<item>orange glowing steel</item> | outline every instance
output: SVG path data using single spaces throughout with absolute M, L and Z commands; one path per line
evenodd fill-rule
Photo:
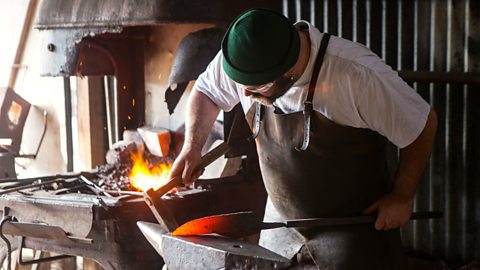
M 161 164 L 157 164 L 154 166 L 149 166 L 148 162 L 144 160 L 142 154 L 138 153 L 133 153 L 131 157 L 133 164 L 131 172 L 129 176 L 130 180 L 130 184 L 137 189 L 141 191 L 145 191 L 151 188 L 156 190 L 168 182 L 168 176 L 171 169 L 171 163 Z

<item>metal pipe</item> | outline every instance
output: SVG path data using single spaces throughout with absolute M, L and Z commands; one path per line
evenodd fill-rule
M 112 119 L 112 111 L 111 104 L 110 89 L 109 78 L 108 76 L 104 76 L 103 84 L 104 84 L 105 103 L 106 107 L 106 112 L 107 128 L 106 126 L 108 137 L 108 141 L 109 149 L 111 149 L 113 144 L 113 140 Z
M 387 5 L 386 0 L 382 0 L 381 5 L 382 10 L 381 11 L 381 21 L 382 19 L 381 28 L 381 57 L 385 62 L 387 58 L 387 43 L 386 45 L 387 37 Z
M 436 0 L 432 0 L 429 7 L 430 11 L 429 28 L 430 29 L 429 42 L 430 51 L 429 56 L 429 70 L 434 72 L 435 68 L 435 54 L 437 49 L 435 40 L 436 36 L 435 26 L 437 21 L 436 10 Z M 437 156 L 434 152 L 436 151 L 435 146 L 430 158 L 428 168 L 428 203 L 429 209 L 433 209 L 435 206 L 436 197 L 441 197 L 437 194 L 435 186 L 435 176 L 434 167 L 437 161 Z M 435 83 L 429 83 L 429 100 L 432 107 L 434 108 L 436 107 L 435 96 Z M 430 238 L 428 247 L 430 252 L 434 252 L 433 251 L 435 247 L 435 242 L 434 238 Z M 435 233 L 435 224 L 433 220 L 429 220 L 428 225 L 428 229 L 433 233 Z
M 72 120 L 72 100 L 71 95 L 70 78 L 66 76 L 63 80 L 64 84 L 64 94 L 65 114 L 66 136 L 66 142 L 67 162 L 66 166 L 68 171 L 73 171 L 73 135 L 72 127 L 73 129 Z
M 342 0 L 337 0 L 337 32 L 339 37 L 343 37 L 343 33 L 342 28 L 343 28 L 342 23 L 343 19 L 342 17 L 343 13 L 342 6 Z
M 371 4 L 370 0 L 366 0 L 365 5 L 366 5 L 365 12 L 366 10 L 365 19 L 365 44 L 369 49 L 371 45 L 371 33 L 370 29 L 371 25 Z
M 118 90 L 117 83 L 116 79 L 113 79 L 113 128 L 114 132 L 113 133 L 114 139 L 114 143 L 119 141 L 120 139 L 120 128 L 119 124 L 118 107 Z
M 357 33 L 357 24 L 358 20 L 357 7 L 357 0 L 353 0 L 352 5 L 352 29 L 353 39 L 351 39 L 355 42 L 357 42 L 358 38 Z
M 324 7 L 323 14 L 323 24 L 324 22 L 323 28 L 323 32 L 329 32 L 328 25 L 328 20 L 329 16 L 328 9 L 328 0 L 324 0 L 323 7 Z
M 414 3 L 413 29 L 413 69 L 415 72 L 418 71 L 418 55 L 419 47 L 418 43 L 419 39 L 419 5 L 418 0 L 415 0 Z M 413 222 L 411 233 L 411 236 L 413 240 L 413 249 L 419 249 L 417 238 L 419 234 L 419 225 L 417 222 Z M 419 204 L 420 204 L 419 200 L 414 200 L 413 205 L 413 211 L 417 211 L 419 208 Z M 418 85 L 417 81 L 413 81 L 413 88 L 418 92 Z
M 444 139 L 445 147 L 445 164 L 447 164 L 445 171 L 446 176 L 444 186 L 447 191 L 451 186 L 452 188 L 453 180 L 451 176 L 452 170 L 451 166 L 452 148 L 451 138 L 452 116 L 452 109 L 451 102 L 452 104 L 451 85 L 447 83 L 446 86 L 445 111 L 445 135 Z M 446 35 L 446 46 L 445 50 L 446 54 L 446 70 L 447 72 L 451 71 L 452 55 L 452 4 L 451 0 L 446 0 L 446 7 L 447 12 L 446 23 L 447 30 Z M 445 192 L 445 231 L 450 232 L 454 226 L 452 219 L 455 214 L 454 203 L 455 203 L 453 194 L 449 192 Z M 453 250 L 452 246 L 454 245 L 452 241 L 451 237 L 445 237 L 445 247 L 444 251 L 447 257 L 452 257 Z
M 316 26 L 315 5 L 315 0 L 310 0 L 310 21 L 312 25 Z
M 402 19 L 403 7 L 402 0 L 398 0 L 397 3 L 397 15 L 398 19 L 397 26 L 397 69 L 400 70 L 402 69 L 402 52 L 403 54 L 402 45 L 402 26 L 403 22 Z
M 471 119 L 468 112 L 470 108 L 468 100 L 469 92 L 469 85 L 463 85 L 463 99 L 462 122 L 462 177 L 461 181 L 462 185 L 462 194 L 467 194 L 468 186 L 468 148 L 468 143 L 469 139 L 468 132 L 468 126 Z M 470 27 L 469 29 L 470 21 L 470 17 L 469 10 L 470 2 L 469 0 L 465 0 L 464 4 L 465 20 L 464 25 L 465 29 L 464 42 L 464 69 L 463 67 L 464 72 L 468 72 L 469 68 L 469 47 Z M 463 259 L 468 258 L 468 242 L 466 233 L 468 232 L 468 226 L 466 222 L 462 222 L 462 231 L 464 232 L 464 236 L 462 240 L 462 252 L 461 252 Z M 467 196 L 462 196 L 461 203 L 461 216 L 463 220 L 468 220 L 468 210 L 470 206 Z
M 447 83 L 470 84 L 480 84 L 480 73 L 476 72 L 450 72 L 428 71 L 411 71 L 403 70 L 398 72 L 400 77 L 402 77 L 405 81 L 409 82 L 430 83 Z
M 302 4 L 300 0 L 297 0 L 295 3 L 296 17 L 296 21 L 298 21 L 302 19 L 301 14 L 302 8 Z
M 289 16 L 288 11 L 289 11 L 288 8 L 288 0 L 283 0 L 282 3 L 282 11 L 283 15 L 287 16 L 287 17 Z

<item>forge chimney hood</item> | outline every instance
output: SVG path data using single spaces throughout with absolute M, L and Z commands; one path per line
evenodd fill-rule
M 140 42 L 138 37 L 144 36 L 144 30 L 151 26 L 170 24 L 185 24 L 206 23 L 225 27 L 238 15 L 249 8 L 258 7 L 281 11 L 282 7 L 282 1 L 276 0 L 241 0 L 237 1 L 219 0 L 71 0 L 42 0 L 35 23 L 35 28 L 40 31 L 41 40 L 41 76 L 65 76 L 78 75 L 78 56 L 85 40 L 93 40 L 106 35 L 122 37 L 122 42 L 128 41 L 132 37 L 131 44 Z
M 37 17 L 36 28 L 41 29 L 63 28 L 118 27 L 150 25 L 169 23 L 222 23 L 229 22 L 244 10 L 254 7 L 260 7 L 280 10 L 281 6 L 281 1 L 275 0 L 245 0 L 237 1 L 215 0 L 103 0 L 43 0 Z

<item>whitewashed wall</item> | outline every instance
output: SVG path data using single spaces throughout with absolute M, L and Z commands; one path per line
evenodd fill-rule
M 22 177 L 44 175 L 60 173 L 66 171 L 66 152 L 64 148 L 65 132 L 63 78 L 41 77 L 39 69 L 40 38 L 38 30 L 32 29 L 26 41 L 25 50 L 14 89 L 18 94 L 37 107 L 48 112 L 48 129 L 43 143 L 36 160 L 18 160 L 27 170 L 17 166 L 17 173 Z M 21 31 L 29 0 L 0 0 L 0 31 L 1 35 L 0 50 L 0 86 L 7 87 L 9 77 Z M 33 130 L 25 130 L 23 141 L 35 141 L 42 131 L 38 129 L 42 125 L 33 125 Z

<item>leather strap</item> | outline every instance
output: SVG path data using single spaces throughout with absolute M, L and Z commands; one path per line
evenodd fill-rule
M 313 106 L 312 102 L 319 73 L 321 68 L 328 44 L 330 38 L 330 34 L 324 33 L 317 56 L 314 67 L 308 90 L 308 94 L 306 99 L 304 103 L 304 108 L 303 112 L 304 116 L 304 135 L 303 142 L 301 147 L 294 147 L 298 151 L 305 151 L 309 145 L 310 137 L 310 127 L 311 117 L 313 110 Z M 251 140 L 255 139 L 258 135 L 260 130 L 261 112 L 262 106 L 260 103 L 256 102 L 255 114 L 253 120 L 253 127 L 254 125 L 253 135 L 248 139 Z
M 308 90 L 308 94 L 306 99 L 304 103 L 304 108 L 303 112 L 304 118 L 304 133 L 302 145 L 301 147 L 294 147 L 298 151 L 305 151 L 309 145 L 310 139 L 310 134 L 311 118 L 313 110 L 313 104 L 312 102 L 319 73 L 321 68 L 328 44 L 330 38 L 330 34 L 324 33 L 319 50 L 318 52 Z
M 261 113 L 262 107 L 260 103 L 256 101 L 255 106 L 255 113 L 253 119 L 253 124 L 254 128 L 252 136 L 249 137 L 248 140 L 249 141 L 253 140 L 258 136 L 260 129 Z

